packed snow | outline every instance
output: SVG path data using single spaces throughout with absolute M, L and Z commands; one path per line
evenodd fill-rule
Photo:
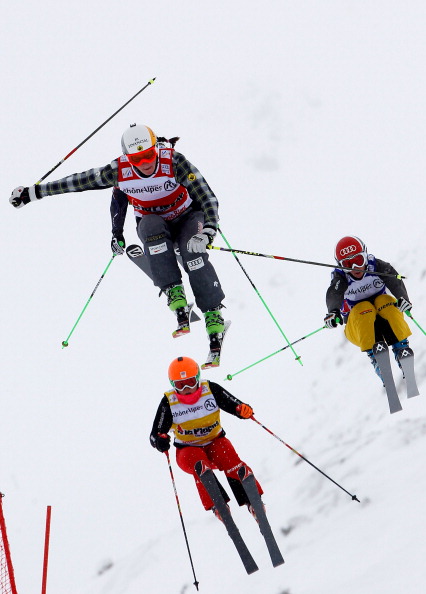
M 203 322 L 195 323 L 189 336 L 173 340 L 174 319 L 158 292 L 126 256 L 115 258 L 65 349 L 60 348 L 110 260 L 110 190 L 51 197 L 16 211 L 7 200 L 14 186 L 33 184 L 154 76 L 157 80 L 48 177 L 48 181 L 108 163 L 120 154 L 120 134 L 132 122 L 149 124 L 158 134 L 181 137 L 176 148 L 200 169 L 219 198 L 222 232 L 233 248 L 332 264 L 334 244 L 343 234 L 363 237 L 371 253 L 393 264 L 406 279 L 415 319 L 426 328 L 423 203 L 425 188 L 424 154 L 426 87 L 424 80 L 426 8 L 424 3 L 281 0 L 218 2 L 207 6 L 193 0 L 117 4 L 113 2 L 27 4 L 18 0 L 5 8 L 2 70 L 3 260 L 2 388 L 0 424 L 0 486 L 19 593 L 40 592 L 46 507 L 53 506 L 47 593 L 82 594 L 190 593 L 196 590 L 165 456 L 150 447 L 148 438 L 157 405 L 168 386 L 167 367 L 171 359 L 183 353 L 202 362 L 208 351 Z M 262 536 L 250 514 L 232 501 L 231 512 L 260 570 L 248 577 L 222 524 L 202 508 L 191 477 L 172 464 L 200 593 L 293 594 L 423 594 L 425 577 L 426 345 L 424 333 L 410 321 L 420 395 L 407 401 L 400 371 L 392 364 L 404 410 L 390 416 L 384 392 L 366 356 L 344 339 L 342 329 L 322 330 L 294 346 L 303 366 L 288 349 L 241 373 L 237 372 L 286 345 L 278 326 L 292 342 L 322 326 L 330 268 L 242 255 L 238 258 L 257 289 L 257 293 L 231 254 L 214 250 L 210 255 L 226 292 L 226 317 L 232 320 L 219 369 L 204 373 L 253 406 L 257 419 L 360 501 L 351 497 L 254 422 L 221 414 L 226 433 L 263 486 L 267 513 L 286 563 L 273 570 Z M 128 244 L 138 242 L 130 210 L 124 233 Z M 220 235 L 214 244 L 226 246 Z

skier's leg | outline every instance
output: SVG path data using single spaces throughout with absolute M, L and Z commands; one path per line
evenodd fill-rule
M 392 295 L 385 294 L 377 296 L 374 302 L 378 315 L 388 321 L 390 327 L 396 338 L 396 342 L 402 341 L 408 338 L 412 333 L 404 317 L 404 314 L 395 306 L 396 300 Z
M 371 303 L 367 301 L 363 301 L 356 304 L 351 310 L 349 314 L 347 323 L 344 331 L 347 339 L 368 355 L 375 371 L 383 384 L 383 380 L 373 352 L 373 346 L 377 341 L 376 337 L 375 324 L 377 314 L 375 306 Z
M 398 341 L 390 326 L 388 321 L 377 314 L 375 322 L 375 328 L 376 342 L 384 340 L 386 344 L 390 345 Z
M 345 336 L 349 341 L 359 347 L 362 351 L 366 351 L 372 348 L 376 341 L 374 328 L 374 324 L 376 317 L 376 309 L 374 305 L 367 301 L 363 301 L 356 304 L 350 311 L 345 329 Z
M 154 285 L 165 291 L 169 287 L 173 285 L 180 285 L 182 282 L 181 272 L 177 262 L 170 230 L 167 222 L 158 215 L 149 215 L 143 217 L 139 222 L 137 228 L 137 233 L 143 244 L 146 257 L 148 258 L 153 277 Z
M 411 331 L 406 321 L 403 313 L 395 306 L 396 300 L 393 296 L 385 294 L 376 297 L 375 304 L 381 320 L 390 327 L 391 340 L 387 340 L 388 344 L 392 345 L 392 349 L 396 360 L 402 372 L 400 360 L 401 351 L 409 347 L 408 335 L 409 337 L 411 335 Z
M 248 499 L 242 486 L 238 474 L 238 470 L 243 465 L 247 468 L 249 472 L 253 473 L 251 469 L 246 463 L 242 461 L 229 439 L 225 437 L 218 437 L 210 444 L 204 448 L 210 460 L 216 465 L 219 470 L 224 471 L 234 495 L 237 501 L 240 506 L 249 503 Z M 262 495 L 263 491 L 261 486 L 256 479 L 256 484 L 260 495 Z
M 176 460 L 178 465 L 183 471 L 193 475 L 200 498 L 203 505 L 206 510 L 212 509 L 213 503 L 205 488 L 201 482 L 195 470 L 195 466 L 196 462 L 201 461 L 208 467 L 213 470 L 214 466 L 210 462 L 208 457 L 203 447 L 193 447 L 190 446 L 182 448 L 176 448 Z M 223 487 L 215 475 L 215 478 L 225 502 L 229 502 L 230 499 Z
M 215 270 L 209 259 L 208 254 L 197 254 L 187 251 L 187 243 L 190 238 L 202 230 L 204 221 L 204 214 L 200 211 L 192 211 L 187 215 L 179 220 L 175 230 L 172 223 L 172 230 L 176 235 L 174 239 L 179 248 L 184 268 L 187 273 L 195 299 L 197 305 L 203 313 L 215 309 L 220 306 L 225 296 Z

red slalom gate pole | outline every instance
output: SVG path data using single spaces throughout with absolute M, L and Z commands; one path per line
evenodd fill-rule
M 8 573 L 8 579 L 11 589 L 11 594 L 17 594 L 16 584 L 15 582 L 14 573 L 11 556 L 7 535 L 5 519 L 3 514 L 2 501 L 4 494 L 0 492 L 0 543 L 3 542 L 3 548 L 6 559 L 6 565 Z
M 49 548 L 50 534 L 51 512 L 51 506 L 47 506 L 46 519 L 45 537 L 44 552 L 43 566 L 42 589 L 41 594 L 46 594 L 47 578 L 48 562 Z

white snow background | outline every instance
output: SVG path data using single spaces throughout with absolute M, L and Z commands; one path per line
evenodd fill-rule
M 120 154 L 120 135 L 131 122 L 148 123 L 159 135 L 181 135 L 177 148 L 201 170 L 219 198 L 222 231 L 235 248 L 333 264 L 333 245 L 346 233 L 363 237 L 372 253 L 393 263 L 406 278 L 415 318 L 426 327 L 424 249 L 426 4 L 421 1 L 230 1 L 130 2 L 92 1 L 30 3 L 18 0 L 2 7 L 1 65 L 2 259 L 2 383 L 0 415 L 0 484 L 19 594 L 40 592 L 46 506 L 52 506 L 48 594 L 123 594 L 196 592 L 165 456 L 150 448 L 148 437 L 157 405 L 168 385 L 167 366 L 180 353 L 202 361 L 208 348 L 203 323 L 194 324 L 191 336 L 172 341 L 174 319 L 152 285 L 125 256 L 115 259 L 71 338 L 68 350 L 60 348 L 110 259 L 110 190 L 46 198 L 17 211 L 7 202 L 13 187 L 34 183 L 153 77 L 157 80 L 62 165 L 48 179 L 107 164 Z M 393 365 L 404 410 L 391 416 L 381 387 L 365 355 L 345 341 L 341 330 L 324 330 L 295 346 L 305 365 L 298 365 L 289 349 L 225 382 L 224 378 L 285 345 L 282 336 L 231 253 L 215 251 L 210 254 L 226 293 L 226 314 L 232 321 L 220 369 L 204 373 L 253 406 L 258 419 L 362 501 L 357 503 L 255 423 L 222 414 L 223 424 L 241 457 L 251 465 L 264 488 L 268 516 L 287 563 L 273 570 L 262 538 L 252 517 L 232 501 L 232 513 L 260 569 L 248 577 L 223 526 L 202 508 L 191 477 L 173 466 L 200 592 L 291 594 L 422 594 L 426 575 L 425 335 L 410 321 L 420 396 L 407 402 L 398 369 Z M 330 269 L 243 255 L 239 259 L 290 341 L 322 327 Z M 125 232 L 128 244 L 137 241 L 132 214 L 129 210 Z

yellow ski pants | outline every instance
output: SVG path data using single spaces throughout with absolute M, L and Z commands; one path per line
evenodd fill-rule
M 404 318 L 404 314 L 393 304 L 397 301 L 393 296 L 386 294 L 381 294 L 375 298 L 374 304 L 368 301 L 363 301 L 356 304 L 351 310 L 349 314 L 347 323 L 344 330 L 346 338 L 352 343 L 357 346 L 363 351 L 371 349 L 376 341 L 374 323 L 378 315 L 387 320 L 398 342 L 411 336 L 411 331 L 407 323 Z

